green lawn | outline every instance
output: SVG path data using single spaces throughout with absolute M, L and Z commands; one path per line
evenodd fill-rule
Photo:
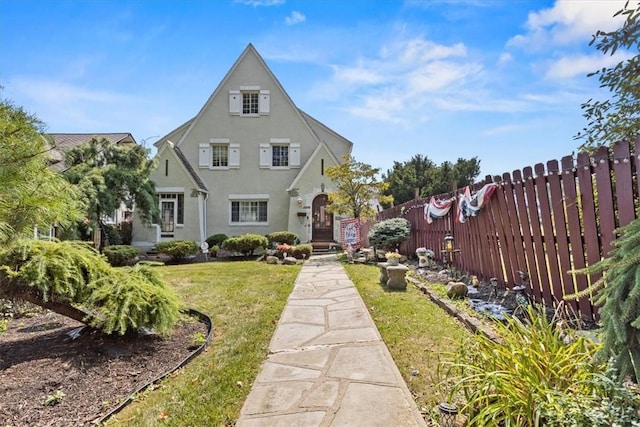
M 448 357 L 462 340 L 471 335 L 461 324 L 432 302 L 410 283 L 405 291 L 390 291 L 379 284 L 379 269 L 374 266 L 355 264 L 345 264 L 347 273 L 356 286 L 407 384 L 419 408 L 428 412 L 437 420 L 437 414 L 433 410 L 444 398 L 446 391 L 439 374 L 439 362 Z M 414 370 L 418 370 L 418 375 L 411 375 Z
M 159 267 L 166 278 L 175 288 L 186 306 L 195 308 L 209 315 L 214 323 L 215 337 L 209 349 L 162 383 L 152 392 L 147 392 L 106 424 L 110 426 L 148 426 L 157 424 L 175 426 L 226 426 L 234 423 L 263 361 L 267 358 L 268 345 L 300 267 L 248 262 L 222 262 Z M 378 283 L 379 272 L 377 267 L 362 265 L 345 265 L 347 272 L 359 291 L 395 361 L 407 383 L 419 407 L 431 411 L 443 398 L 444 391 L 440 384 L 438 364 L 469 332 L 410 284 L 405 292 L 390 292 Z
M 231 425 L 236 419 L 253 382 L 267 353 L 270 340 L 299 270 L 300 266 L 269 265 L 253 261 L 239 262 L 220 262 L 158 267 L 165 277 L 176 289 L 185 305 L 196 309 L 210 316 L 214 325 L 215 337 L 209 349 L 162 383 L 151 393 L 146 393 L 108 422 L 108 426 L 147 426 L 159 424 L 170 426 L 220 426 Z

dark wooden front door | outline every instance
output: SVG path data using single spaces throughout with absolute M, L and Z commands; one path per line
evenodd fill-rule
M 328 203 L 328 196 L 325 194 L 321 194 L 314 199 L 312 205 L 312 241 L 319 242 L 329 242 L 333 241 L 333 215 L 325 210 Z

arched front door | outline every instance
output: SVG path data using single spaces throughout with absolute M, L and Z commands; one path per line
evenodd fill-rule
M 312 205 L 312 241 L 317 242 L 329 242 L 333 241 L 333 214 L 326 211 L 326 209 L 328 202 L 328 196 L 325 194 L 321 194 L 314 199 Z

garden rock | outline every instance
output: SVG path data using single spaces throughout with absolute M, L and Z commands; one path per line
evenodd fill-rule
M 462 299 L 466 297 L 468 293 L 468 288 L 466 284 L 462 282 L 452 282 L 447 283 L 447 296 L 452 299 Z
M 284 258 L 283 257 L 282 264 L 285 265 L 295 265 L 297 264 L 297 260 L 295 257 L 291 257 L 289 256 Z
M 267 256 L 266 259 L 266 263 L 269 264 L 278 264 L 279 262 L 279 261 L 278 257 L 274 256 Z

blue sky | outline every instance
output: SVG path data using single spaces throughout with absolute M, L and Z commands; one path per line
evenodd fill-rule
M 1 0 L 0 5 L 0 74 L 1 96 L 28 110 L 46 123 L 48 132 L 131 132 L 138 142 L 149 145 L 196 114 L 249 42 L 255 46 L 298 107 L 352 141 L 356 159 L 387 171 L 395 161 L 403 162 L 420 153 L 438 163 L 477 156 L 481 162 L 481 176 L 500 174 L 570 154 L 580 145 L 572 137 L 586 125 L 579 105 L 591 98 L 607 97 L 595 78 L 587 78 L 586 73 L 618 62 L 622 56 L 606 57 L 587 45 L 597 29 L 613 29 L 620 23 L 611 17 L 625 2 L 612 0 L 424 0 L 386 1 L 342 0 L 90 1 Z

